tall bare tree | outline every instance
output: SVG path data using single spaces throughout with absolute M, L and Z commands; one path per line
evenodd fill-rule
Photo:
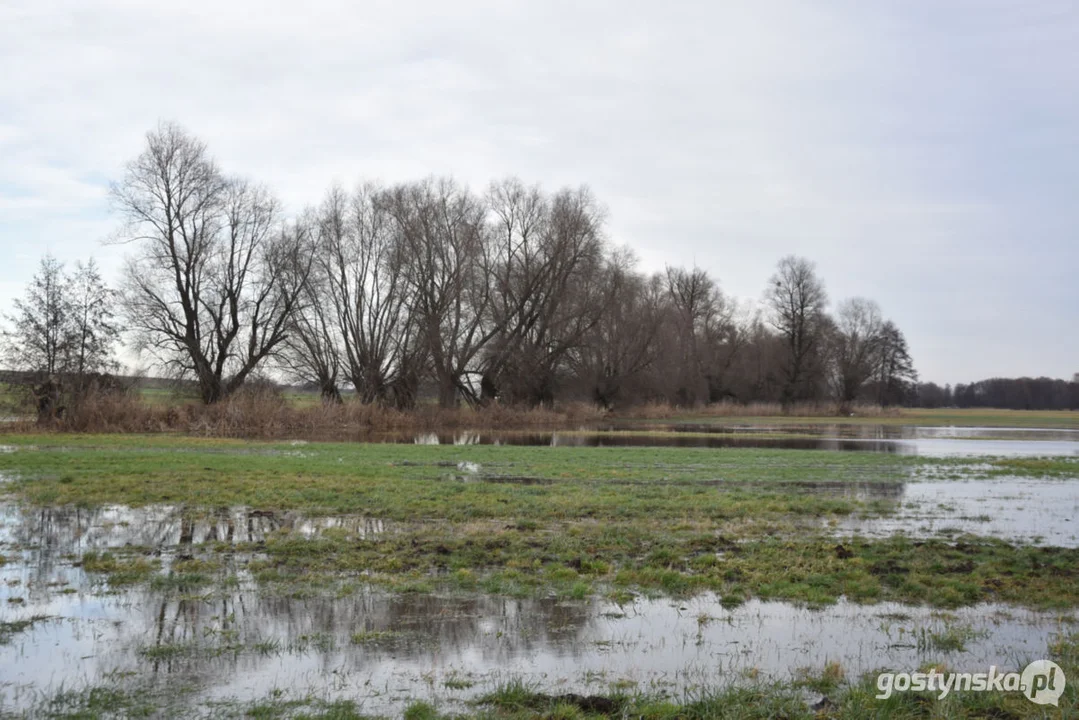
M 881 327 L 876 349 L 876 373 L 877 401 L 884 406 L 902 403 L 907 396 L 913 392 L 913 387 L 918 377 L 911 358 L 905 336 L 892 321 L 886 321 Z
M 482 200 L 454 181 L 444 178 L 397 186 L 386 194 L 386 207 L 394 222 L 401 252 L 406 260 L 405 273 L 409 288 L 409 311 L 415 321 L 439 390 L 439 404 L 444 407 L 455 407 L 462 396 L 471 404 L 477 402 L 479 394 L 474 380 L 481 373 L 476 361 L 486 344 L 496 333 L 488 312 L 492 298 L 495 252 L 485 220 L 486 208 Z
M 831 359 L 832 381 L 838 402 L 844 408 L 855 402 L 867 381 L 872 378 L 876 369 L 883 324 L 879 307 L 875 302 L 862 298 L 852 298 L 841 302 L 836 311 L 836 331 L 833 335 Z
M 716 281 L 702 268 L 685 269 L 667 266 L 664 276 L 670 308 L 673 340 L 665 358 L 669 373 L 676 386 L 671 400 L 679 404 L 691 405 L 723 396 L 724 379 L 744 339 L 734 321 L 736 306 L 727 300 Z
M 399 405 L 410 405 L 415 399 L 415 387 L 422 363 L 423 346 L 417 339 L 417 321 L 410 315 L 406 259 L 407 253 L 390 209 L 394 200 L 384 189 L 372 184 L 363 184 L 350 195 L 337 187 L 329 192 L 319 212 L 320 244 L 320 263 L 327 279 L 327 299 L 333 311 L 347 374 L 359 397 L 366 402 L 393 402 Z
M 588 189 L 564 190 L 549 198 L 536 187 L 528 187 L 513 177 L 491 186 L 487 201 L 491 211 L 495 284 L 490 309 L 493 334 L 485 359 L 482 388 L 485 399 L 505 394 L 507 399 L 534 405 L 553 402 L 557 375 L 572 350 L 577 347 L 600 318 L 611 294 L 601 281 L 603 264 L 602 213 Z
M 628 251 L 617 251 L 607 258 L 602 280 L 611 294 L 611 301 L 606 304 L 600 319 L 588 334 L 586 342 L 571 353 L 572 368 L 587 387 L 591 400 L 609 410 L 621 403 L 629 403 L 641 399 L 651 399 L 648 377 L 659 353 L 659 337 L 664 318 L 665 289 L 659 277 L 648 279 L 633 270 L 633 256 Z
M 127 222 L 120 239 L 136 246 L 136 254 L 128 259 L 122 296 L 124 308 L 138 346 L 177 374 L 196 378 L 203 401 L 210 404 L 234 392 L 263 361 L 277 351 L 287 337 L 290 317 L 299 305 L 311 259 L 305 256 L 296 234 L 281 231 L 277 201 L 264 189 L 240 179 L 226 177 L 210 157 L 205 145 L 175 124 L 163 124 L 147 135 L 147 148 L 128 166 L 123 180 L 112 188 L 114 203 Z
M 766 292 L 766 301 L 771 311 L 771 322 L 784 340 L 786 351 L 783 368 L 785 379 L 782 400 L 785 405 L 813 396 L 813 381 L 819 372 L 827 319 L 826 315 L 827 295 L 812 263 L 803 258 L 788 256 L 780 260 Z

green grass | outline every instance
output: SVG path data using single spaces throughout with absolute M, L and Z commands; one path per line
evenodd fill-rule
M 1079 477 L 1079 461 L 1073 458 L 992 460 L 964 459 L 934 460 L 884 454 L 732 448 L 595 448 L 312 443 L 299 445 L 166 436 L 0 435 L 0 444 L 24 448 L 18 452 L 0 453 L 0 473 L 14 479 L 0 486 L 0 492 L 37 504 L 187 504 L 216 507 L 244 505 L 266 510 L 300 510 L 316 514 L 357 514 L 406 522 L 440 520 L 459 522 L 506 517 L 518 522 L 584 519 L 621 521 L 641 518 L 686 521 L 749 519 L 758 522 L 790 516 L 816 517 L 851 513 L 865 507 L 853 498 L 815 490 L 851 483 L 904 482 L 919 467 L 945 468 L 956 477 L 1003 475 Z
M 620 525 L 604 528 L 573 525 L 548 530 L 538 535 L 509 529 L 477 528 L 472 533 L 457 528 L 399 535 L 379 541 L 271 540 L 262 549 L 266 558 L 252 562 L 251 568 L 262 582 L 313 585 L 344 577 L 362 578 L 404 592 L 413 583 L 440 577 L 435 586 L 512 595 L 556 595 L 575 597 L 624 590 L 681 596 L 711 589 L 735 605 L 751 597 L 828 604 L 843 596 L 855 602 L 897 601 L 951 607 L 994 601 L 1039 607 L 1073 607 L 1079 604 L 1079 550 L 1039 549 L 992 541 L 957 546 L 943 541 L 914 542 L 901 538 L 847 543 L 851 557 L 838 557 L 832 541 L 822 538 L 779 540 L 763 538 L 734 543 L 694 529 L 666 531 L 656 525 Z
M 0 621 L 0 646 L 8 644 L 18 635 L 30 629 L 36 624 L 50 619 L 50 616 L 38 614 L 26 619 L 13 621 Z
M 919 628 L 915 633 L 916 646 L 920 652 L 929 652 L 944 653 L 963 652 L 970 642 L 986 636 L 986 631 L 978 631 L 967 625 L 948 625 L 938 630 Z
M 375 645 L 389 642 L 394 640 L 400 638 L 401 634 L 395 631 L 359 631 L 350 635 L 350 642 L 355 645 Z
M 198 403 L 200 399 L 194 390 L 181 390 L 164 387 L 142 387 L 138 389 L 138 397 L 149 406 L 170 407 Z
M 93 575 L 107 575 L 110 583 L 116 586 L 133 584 L 152 579 L 159 564 L 157 561 L 149 561 L 140 556 L 120 556 L 109 552 L 99 553 L 94 550 L 83 554 L 80 561 L 83 569 Z
M 573 448 L 312 443 L 301 445 L 147 436 L 13 436 L 0 436 L 0 444 L 27 446 L 28 450 L 0 455 L 0 472 L 15 478 L 0 489 L 35 504 L 106 504 L 192 503 L 207 506 L 247 505 L 263 509 L 297 509 L 318 514 L 355 513 L 396 520 L 439 519 L 462 521 L 486 518 L 598 519 L 659 518 L 682 519 L 719 519 L 748 516 L 849 513 L 858 507 L 853 501 L 815 493 L 791 493 L 790 484 L 902 481 L 918 461 L 886 455 L 750 449 L 612 448 Z M 460 462 L 479 464 L 478 474 L 457 468 Z
M 236 587 L 238 566 L 252 574 L 261 595 L 340 596 L 372 583 L 399 593 L 430 592 L 630 600 L 638 594 L 680 596 L 714 590 L 729 608 L 756 597 L 822 605 L 844 597 L 855 602 L 897 601 L 949 608 L 984 602 L 1067 609 L 1079 607 L 1079 550 L 1033 547 L 974 537 L 918 541 L 902 537 L 837 541 L 823 534 L 823 521 L 851 513 L 889 513 L 890 501 L 867 502 L 837 491 L 852 483 L 899 483 L 929 467 L 957 479 L 1001 476 L 1079 478 L 1077 459 L 931 460 L 892 455 L 789 450 L 662 448 L 581 448 L 265 443 L 159 435 L 154 436 L 33 434 L 0 436 L 0 444 L 20 448 L 0 455 L 0 493 L 27 506 L 167 503 L 195 519 L 231 506 L 314 515 L 360 516 L 384 520 L 377 536 L 338 527 L 312 539 L 282 529 L 253 544 L 209 542 L 186 549 L 165 570 L 150 548 L 132 547 L 85 553 L 77 560 L 95 582 L 93 587 L 138 585 L 167 597 L 212 597 L 218 588 Z M 513 682 L 492 690 L 467 676 L 446 678 L 435 696 L 458 698 L 453 704 L 404 699 L 396 716 L 422 719 L 456 717 L 520 720 L 539 718 L 813 718 L 805 692 L 825 693 L 832 703 L 828 718 L 1058 717 L 1015 694 L 959 694 L 940 700 L 927 694 L 899 694 L 877 701 L 874 677 L 850 678 L 833 662 L 784 682 L 729 677 L 673 696 L 621 685 L 590 699 Z M 370 718 L 361 696 L 342 699 L 275 693 L 258 700 L 223 700 L 201 705 L 192 686 L 170 683 L 144 688 L 125 678 L 106 678 L 97 686 L 51 689 L 36 699 L 27 717 L 137 717 Z M 209 636 L 143 647 L 140 656 L 147 665 L 202 665 L 220 656 L 335 652 L 335 637 L 316 633 L 281 641 L 258 638 L 242 644 L 228 629 Z M 969 627 L 948 624 L 920 629 L 913 640 L 927 657 L 945 658 L 977 639 Z M 1051 654 L 1071 677 L 1079 677 L 1079 635 L 1056 642 Z M 358 622 L 350 643 L 375 647 L 416 639 L 391 630 L 364 630 Z M 40 617 L 0 625 L 0 643 L 29 629 Z M 1061 698 L 1065 717 L 1076 714 L 1076 683 Z M 466 699 L 483 691 L 482 703 Z
M 154 589 L 190 592 L 234 581 L 221 558 L 234 551 L 255 553 L 248 567 L 263 587 L 287 592 L 331 592 L 343 582 L 371 582 L 405 593 L 444 589 L 512 595 L 553 594 L 567 599 L 641 592 L 681 595 L 712 589 L 732 606 L 754 596 L 823 604 L 844 596 L 859 602 L 892 600 L 952 607 L 991 600 L 1051 608 L 1079 606 L 1079 550 L 1032 547 L 976 538 L 915 542 L 902 537 L 849 541 L 841 549 L 823 531 L 825 520 L 849 514 L 889 514 L 895 505 L 835 492 L 851 483 L 901 482 L 922 466 L 942 467 L 957 478 L 1007 474 L 1072 478 L 1079 476 L 1075 459 L 965 460 L 931 460 L 883 454 L 751 449 L 510 447 L 315 443 L 301 445 L 163 436 L 17 435 L 0 438 L 22 449 L 0 455 L 0 472 L 13 478 L 0 491 L 33 505 L 170 504 L 195 519 L 214 508 L 245 506 L 264 511 L 359 516 L 383 520 L 382 532 L 373 536 L 338 528 L 312 540 L 283 530 L 250 547 L 209 543 L 165 572 L 139 548 L 83 555 L 82 568 L 115 584 L 149 583 Z

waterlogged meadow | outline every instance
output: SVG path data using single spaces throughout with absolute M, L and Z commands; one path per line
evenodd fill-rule
M 364 717 L 1046 717 L 1075 712 L 1075 683 L 1068 686 L 1057 707 L 1036 705 L 1018 693 L 897 693 L 877 700 L 876 673 L 938 668 L 966 672 L 1022 668 L 1033 659 L 1053 659 L 1079 684 L 1079 436 L 1070 429 L 831 427 L 815 422 L 789 426 L 699 423 L 532 434 L 423 433 L 382 443 L 260 442 L 170 436 L 23 434 L 0 436 L 0 716 Z

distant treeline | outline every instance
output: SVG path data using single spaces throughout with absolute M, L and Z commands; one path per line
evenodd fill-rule
M 953 406 L 962 408 L 985 407 L 1024 410 L 1079 410 L 1079 372 L 1069 381 L 1045 377 L 1035 378 L 993 378 L 972 383 L 940 386 L 932 382 L 918 383 L 916 393 L 910 403 L 920 407 L 932 408 Z

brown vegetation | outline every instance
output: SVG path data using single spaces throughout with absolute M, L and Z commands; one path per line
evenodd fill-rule
M 528 408 L 494 404 L 476 409 L 464 408 L 447 409 L 424 404 L 410 410 L 401 410 L 353 400 L 339 403 L 323 402 L 302 406 L 295 404 L 275 390 L 245 389 L 216 404 L 189 403 L 161 406 L 145 402 L 137 393 L 88 391 L 60 417 L 49 422 L 46 427 L 64 432 L 125 433 L 173 432 L 203 436 L 244 438 L 270 438 L 315 437 L 329 439 L 361 439 L 381 433 L 405 433 L 438 430 L 470 429 L 481 430 L 549 429 L 573 427 L 601 420 L 605 414 L 595 407 L 584 403 L 557 404 L 552 408 Z M 29 421 L 9 424 L 11 430 L 40 431 L 42 424 Z
M 61 417 L 38 422 L 31 419 L 7 424 L 7 428 L 16 431 L 40 431 L 43 427 L 64 432 L 103 433 L 147 433 L 170 432 L 208 437 L 265 438 L 369 439 L 384 434 L 463 430 L 511 430 L 580 428 L 613 418 L 653 420 L 673 419 L 690 413 L 695 417 L 833 417 L 850 414 L 862 417 L 885 417 L 898 415 L 899 409 L 862 404 L 846 410 L 833 403 L 802 403 L 785 407 L 779 403 L 717 403 L 689 409 L 661 401 L 633 406 L 614 413 L 585 402 L 556 403 L 553 407 L 493 404 L 472 408 L 442 408 L 432 403 L 405 410 L 349 399 L 342 402 L 297 403 L 271 386 L 257 385 L 237 393 L 223 401 L 209 406 L 195 401 L 164 404 L 149 403 L 136 390 L 122 391 L 90 387 L 68 406 Z

